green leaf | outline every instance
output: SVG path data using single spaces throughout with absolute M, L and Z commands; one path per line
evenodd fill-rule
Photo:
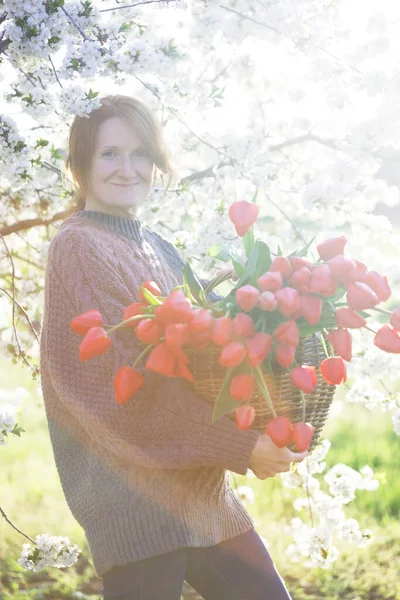
M 302 257 L 306 256 L 311 245 L 315 239 L 316 236 L 314 236 L 303 248 L 297 251 L 292 252 L 289 256 L 290 257 L 295 256 Z
M 232 412 L 239 406 L 242 402 L 234 400 L 230 394 L 230 383 L 235 369 L 232 367 L 227 369 L 224 381 L 221 387 L 220 391 L 214 404 L 212 416 L 212 424 L 226 414 Z
M 148 290 L 142 286 L 141 290 L 147 302 L 152 306 L 158 306 L 162 304 L 162 300 L 155 296 Z
M 202 285 L 197 277 L 194 273 L 188 261 L 184 265 L 182 272 L 185 286 L 188 286 L 190 293 L 197 303 L 204 307 L 209 308 L 211 305 L 206 294 Z
M 228 246 L 214 245 L 209 248 L 208 252 L 209 256 L 213 257 L 222 261 L 227 262 L 230 260 L 231 256 L 230 251 L 230 247 Z
M 282 250 L 280 246 L 281 245 L 278 245 L 277 252 L 277 256 L 282 256 L 283 254 Z

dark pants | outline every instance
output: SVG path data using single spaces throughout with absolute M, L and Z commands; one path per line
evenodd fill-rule
M 103 576 L 104 600 L 114 599 L 123 600 L 180 600 L 184 579 L 206 600 L 290 600 L 290 597 L 280 577 L 264 544 L 256 531 L 252 530 L 211 547 L 199 548 L 183 548 L 123 566 L 114 568 Z

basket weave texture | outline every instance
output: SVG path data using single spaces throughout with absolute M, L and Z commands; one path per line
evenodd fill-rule
M 305 422 L 309 422 L 316 428 L 309 448 L 309 452 L 314 449 L 317 444 L 328 415 L 333 399 L 336 386 L 327 384 L 321 375 L 318 368 L 321 362 L 326 356 L 317 335 L 301 338 L 296 353 L 296 364 L 313 365 L 317 367 L 317 385 L 311 394 L 304 394 L 306 405 Z M 211 404 L 215 403 L 226 375 L 226 368 L 221 366 L 218 361 L 222 348 L 213 344 L 203 349 L 185 348 L 185 352 L 190 360 L 190 369 L 194 377 L 195 382 L 189 382 L 194 392 L 200 397 Z M 272 365 L 273 375 L 264 375 L 264 379 L 269 391 L 277 416 L 287 416 L 293 424 L 302 421 L 303 409 L 303 404 L 300 390 L 292 384 L 290 374 L 276 363 Z M 255 418 L 251 427 L 260 431 L 265 431 L 266 424 L 273 419 L 273 415 L 265 399 L 256 386 L 255 392 L 249 402 L 255 409 Z M 228 418 L 235 419 L 235 412 L 227 413 Z M 296 447 L 293 443 L 289 448 L 296 451 Z

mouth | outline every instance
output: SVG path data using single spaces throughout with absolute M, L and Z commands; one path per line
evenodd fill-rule
M 130 184 L 111 184 L 117 187 L 119 187 L 123 189 L 130 189 L 140 184 L 137 182 Z

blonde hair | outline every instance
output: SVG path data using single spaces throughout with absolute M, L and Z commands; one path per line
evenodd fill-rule
M 66 169 L 70 172 L 75 190 L 73 201 L 75 211 L 84 210 L 86 197 L 89 187 L 89 175 L 91 163 L 95 148 L 97 131 L 102 122 L 109 118 L 118 117 L 134 127 L 148 153 L 151 160 L 160 171 L 167 176 L 167 181 L 164 187 L 164 193 L 169 189 L 173 175 L 173 169 L 170 157 L 165 146 L 161 125 L 144 103 L 135 98 L 122 95 L 109 95 L 100 99 L 101 107 L 91 112 L 89 118 L 76 116 L 70 128 Z

